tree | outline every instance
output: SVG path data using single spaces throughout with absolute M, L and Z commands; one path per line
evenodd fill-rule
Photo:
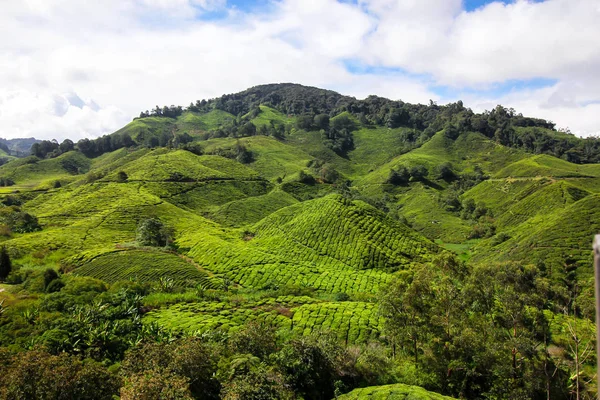
M 136 238 L 138 243 L 143 246 L 151 246 L 158 247 L 167 245 L 170 239 L 170 232 L 160 220 L 156 218 L 149 218 L 143 220 L 138 224 Z
M 243 374 L 239 374 L 224 385 L 222 396 L 223 400 L 244 400 L 251 399 L 258 400 L 281 399 L 292 399 L 296 398 L 293 393 L 286 386 L 282 375 L 266 368 L 262 364 Z
M 110 400 L 117 394 L 120 384 L 120 380 L 99 363 L 91 362 L 83 362 L 72 356 L 63 353 L 57 356 L 38 349 L 15 354 L 8 361 L 8 365 L 2 365 L 2 373 L 0 377 L 0 398 L 7 399 L 70 399 L 93 400 Z
M 398 275 L 382 292 L 380 302 L 381 312 L 385 319 L 384 327 L 395 349 L 398 345 L 414 357 L 415 364 L 419 365 L 419 356 L 430 327 L 430 316 L 429 311 L 432 305 L 431 270 L 423 266 L 412 275 L 408 272 Z
M 331 349 L 325 338 L 307 337 L 301 337 L 290 340 L 277 355 L 277 362 L 289 385 L 298 394 L 305 398 L 320 400 L 331 399 L 334 395 L 334 383 L 337 377 L 335 361 L 338 350 L 335 343 Z
M 314 124 L 316 128 L 320 130 L 321 129 L 325 130 L 329 128 L 330 120 L 329 115 L 325 114 L 319 114 L 314 117 Z
M 427 176 L 428 172 L 427 168 L 423 165 L 415 165 L 417 166 L 413 166 L 410 170 L 410 175 L 413 181 L 420 181 L 424 180 Z
M 454 173 L 452 164 L 448 162 L 439 165 L 438 168 L 438 177 L 441 179 L 448 181 L 452 180 L 456 178 L 456 174 Z
M 410 174 L 406 167 L 401 166 L 397 169 L 393 169 L 391 170 L 386 182 L 393 185 L 402 185 L 407 184 L 410 178 Z
M 65 139 L 59 146 L 60 151 L 63 153 L 74 150 L 74 143 L 73 141 L 69 139 Z
M 211 348 L 196 338 L 188 337 L 169 344 L 161 343 L 149 343 L 131 348 L 127 353 L 122 363 L 121 374 L 130 381 L 131 391 L 141 390 L 142 382 L 150 380 L 156 386 L 155 390 L 163 390 L 165 383 L 154 375 L 165 375 L 173 377 L 180 382 L 176 387 L 185 392 L 190 392 L 195 398 L 212 399 L 218 399 L 221 387 L 215 376 L 217 371 L 217 358 Z
M 301 115 L 296 118 L 296 122 L 295 124 L 297 129 L 300 130 L 310 131 L 312 129 L 313 125 L 313 117 L 310 115 Z
M 8 276 L 12 270 L 12 266 L 10 258 L 7 250 L 5 246 L 3 246 L 0 250 L 0 281 L 5 281 Z
M 157 399 L 174 400 L 192 400 L 193 398 L 189 389 L 189 384 L 186 378 L 164 371 L 149 370 L 132 376 L 127 379 L 125 385 L 120 389 L 121 400 L 153 400 Z
M 240 330 L 234 333 L 230 339 L 229 343 L 233 351 L 240 354 L 249 353 L 261 358 L 266 358 L 277 350 L 276 343 L 276 337 L 274 327 L 265 323 L 259 323 L 254 321 L 250 321 Z
M 117 182 L 123 183 L 127 181 L 128 179 L 128 175 L 123 171 L 119 171 L 117 174 Z

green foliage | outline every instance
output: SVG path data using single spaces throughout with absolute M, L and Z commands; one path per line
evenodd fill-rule
M 402 166 L 397 169 L 391 170 L 386 182 L 393 185 L 402 185 L 408 183 L 411 176 L 410 172 L 408 171 L 406 167 Z
M 327 336 L 322 336 L 318 338 L 309 337 L 293 339 L 286 345 L 278 355 L 277 362 L 282 371 L 286 374 L 287 382 L 295 392 L 305 398 L 316 399 L 331 399 L 334 395 L 334 382 L 341 380 L 344 366 L 343 360 L 345 355 L 345 350 Z
M 119 171 L 117 174 L 116 178 L 117 182 L 123 183 L 127 181 L 128 179 L 128 175 L 123 171 Z
M 135 398 L 150 391 L 146 398 L 150 400 L 158 397 L 177 398 L 196 398 L 219 399 L 220 384 L 215 378 L 217 367 L 217 362 L 211 349 L 199 340 L 192 338 L 187 338 L 169 344 L 161 343 L 151 343 L 138 346 L 133 348 L 126 353 L 125 358 L 121 365 L 121 374 L 129 382 L 121 391 L 127 393 L 127 398 Z M 166 393 L 174 393 L 169 397 Z
M 235 376 L 231 381 L 224 385 L 222 398 L 226 400 L 233 400 L 254 399 L 258 400 L 281 399 L 294 399 L 294 394 L 285 384 L 282 376 L 275 371 L 267 369 L 263 366 L 251 369 L 248 373 Z
M 22 210 L 16 206 L 8 206 L 0 209 L 0 223 L 8 227 L 11 231 L 19 233 L 30 233 L 41 229 L 37 218 L 34 216 Z
M 163 224 L 159 219 L 153 218 L 150 218 L 139 221 L 136 232 L 136 240 L 140 246 L 144 246 L 163 247 L 167 245 L 171 239 L 171 234 L 170 229 Z
M 3 246 L 0 250 L 0 281 L 4 282 L 11 272 L 12 270 L 12 262 L 11 262 L 9 254 L 5 246 Z
M 91 400 L 110 400 L 117 394 L 120 386 L 120 380 L 115 376 L 109 373 L 101 364 L 92 362 L 82 362 L 76 357 L 63 353 L 59 355 L 52 355 L 44 351 L 36 349 L 31 351 L 8 355 L 7 361 L 0 360 L 3 370 L 0 376 L 0 394 L 2 398 L 11 399 L 57 398 Z
M 116 133 L 92 140 L 38 143 L 33 156 L 11 160 L 0 166 L 1 186 L 0 230 L 5 254 L 14 266 L 0 288 L 0 369 L 17 359 L 6 347 L 29 354 L 39 344 L 82 371 L 91 359 L 103 362 L 87 381 L 94 382 L 94 374 L 116 382 L 107 393 L 125 398 L 199 398 L 208 390 L 214 398 L 331 398 L 364 386 L 349 396 L 439 398 L 433 391 L 461 398 L 558 398 L 594 396 L 593 318 L 593 280 L 589 242 L 599 227 L 600 168 L 592 163 L 600 153 L 597 139 L 584 140 L 554 130 L 551 123 L 522 116 L 502 107 L 478 115 L 458 103 L 415 105 L 374 97 L 358 100 L 320 89 L 284 84 L 263 86 L 182 107 L 163 107 L 145 113 Z M 69 383 L 45 383 L 39 391 L 73 393 L 78 376 L 68 371 Z M 0 377 L 0 397 L 18 397 L 25 378 L 10 386 Z M 15 152 L 0 140 L 0 155 Z M 135 247 L 172 245 L 168 250 Z
M 277 350 L 276 343 L 276 339 L 274 326 L 270 326 L 263 323 L 262 324 L 255 321 L 249 320 L 244 326 L 230 337 L 229 343 L 234 353 L 247 354 L 245 353 L 252 354 L 258 357 L 263 358 L 267 357 L 272 354 Z
M 338 397 L 337 398 L 341 400 L 359 400 L 374 399 L 401 400 L 409 399 L 413 400 L 451 400 L 451 397 L 443 396 L 433 392 L 428 391 L 420 387 L 412 386 L 401 384 L 392 384 L 394 385 L 378 386 L 356 389 L 349 393 Z

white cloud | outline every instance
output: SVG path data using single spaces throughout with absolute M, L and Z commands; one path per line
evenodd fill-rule
M 518 111 L 551 119 L 582 134 L 600 131 L 600 115 L 594 102 L 600 98 L 600 79 L 596 72 L 600 66 L 600 26 L 597 0 L 548 0 L 540 4 L 520 0 L 511 5 L 492 4 L 471 13 L 463 12 L 461 0 L 360 0 L 357 5 L 329 0 L 274 0 L 264 13 L 250 14 L 224 9 L 224 0 L 108 0 L 100 2 L 84 2 L 73 0 L 25 0 L 4 5 L 0 23 L 0 137 L 32 136 L 57 139 L 96 136 L 116 130 L 142 110 L 163 104 L 187 104 L 191 101 L 237 91 L 262 83 L 295 82 L 328 88 L 359 97 L 374 94 L 414 102 L 440 99 L 429 87 L 432 83 L 461 87 L 483 87 L 509 79 L 548 78 L 558 80 L 558 85 L 534 92 L 522 91 L 495 98 L 465 97 L 465 105 L 510 102 Z M 344 68 L 343 59 L 355 59 L 368 64 L 402 68 L 413 74 L 352 74 Z M 229 12 L 229 17 L 219 21 L 202 21 L 201 14 L 217 10 Z

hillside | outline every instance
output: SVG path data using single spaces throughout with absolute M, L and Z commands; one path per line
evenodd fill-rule
M 217 398 L 233 390 L 264 390 L 268 398 L 333 399 L 394 398 L 566 398 L 577 382 L 583 399 L 595 396 L 595 360 L 590 356 L 577 364 L 572 343 L 592 346 L 593 290 L 591 239 L 600 229 L 600 150 L 597 139 L 583 140 L 556 130 L 551 122 L 522 116 L 500 106 L 487 113 L 475 114 L 461 103 L 417 105 L 370 96 L 362 101 L 327 90 L 291 84 L 273 84 L 190 104 L 187 108 L 171 106 L 148 111 L 110 136 L 73 143 L 40 142 L 31 156 L 11 159 L 0 167 L 0 241 L 0 363 L 15 374 L 28 356 L 44 358 L 50 367 L 60 358 L 107 378 L 129 381 L 156 374 L 185 388 L 192 398 Z M 13 390 L 0 376 L 0 397 Z M 11 272 L 2 276 L 8 257 Z M 555 371 L 551 380 L 543 371 Z

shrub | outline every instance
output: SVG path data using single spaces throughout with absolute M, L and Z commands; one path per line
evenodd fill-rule
M 397 169 L 392 169 L 386 181 L 386 183 L 394 185 L 402 185 L 407 184 L 410 178 L 410 174 L 406 167 L 402 166 Z
M 119 378 L 111 374 L 100 364 L 92 362 L 81 362 L 77 358 L 64 353 L 57 356 L 38 350 L 33 350 L 16 354 L 8 359 L 8 365 L 3 366 L 3 372 L 0 378 L 0 398 L 7 399 L 53 399 L 110 400 L 117 394 L 120 384 Z
M 128 175 L 123 171 L 119 171 L 117 174 L 117 178 L 116 176 L 117 182 L 123 183 L 128 181 Z
M 187 379 L 168 372 L 158 370 L 149 370 L 132 376 L 127 379 L 125 384 L 120 391 L 121 400 L 153 400 L 158 399 L 181 400 L 192 400 L 193 398 L 189 390 L 189 384 Z
M 46 288 L 46 292 L 48 293 L 52 293 L 59 292 L 65 285 L 65 283 L 60 279 L 56 279 L 52 281 L 51 281 Z
M 5 246 L 0 249 L 0 281 L 5 281 L 10 274 L 12 270 L 12 264 L 7 250 Z
M 252 354 L 258 357 L 264 358 L 273 353 L 277 350 L 276 344 L 275 327 L 272 326 L 265 323 L 259 323 L 254 321 L 250 321 L 239 331 L 234 334 L 233 335 L 230 340 L 230 346 L 234 352 L 243 354 L 248 353 Z
M 169 230 L 159 219 L 153 218 L 143 219 L 138 225 L 136 239 L 138 243 L 143 246 L 147 246 L 162 247 L 168 245 L 170 238 L 170 234 Z

